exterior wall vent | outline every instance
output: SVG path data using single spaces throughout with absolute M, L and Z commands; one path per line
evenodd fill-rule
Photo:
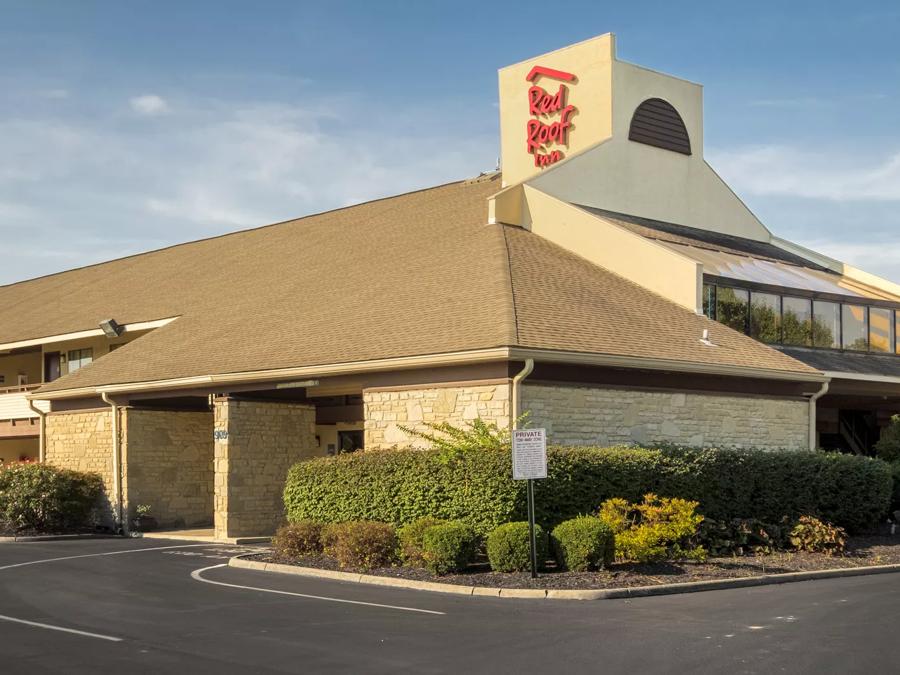
M 630 140 L 687 155 L 691 155 L 691 149 L 690 140 L 682 118 L 673 106 L 666 101 L 658 98 L 652 98 L 646 100 L 639 105 L 632 118 L 629 133 Z

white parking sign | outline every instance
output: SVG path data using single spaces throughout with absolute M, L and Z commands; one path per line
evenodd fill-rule
M 513 451 L 513 480 L 542 479 L 547 478 L 546 429 L 523 429 L 513 431 L 512 447 Z

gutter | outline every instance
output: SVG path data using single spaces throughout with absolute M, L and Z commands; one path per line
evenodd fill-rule
M 825 371 L 825 375 L 834 380 L 845 380 L 865 382 L 875 383 L 896 384 L 900 384 L 900 377 L 896 376 L 890 376 L 866 374 L 838 371 Z
M 39 462 L 44 464 L 45 458 L 45 441 L 46 417 L 47 413 L 36 407 L 34 401 L 29 398 L 26 398 L 29 408 L 37 414 L 40 420 L 39 439 Z
M 119 405 L 110 399 L 108 393 L 101 393 L 101 399 L 111 407 L 112 423 L 112 460 L 113 486 L 115 506 L 115 528 L 118 533 L 123 533 L 123 505 L 121 459 L 119 431 Z
M 532 373 L 534 366 L 534 359 L 527 359 L 524 367 L 512 380 L 512 413 L 510 423 L 511 429 L 514 430 L 518 428 L 519 420 L 521 416 L 521 403 L 520 399 L 521 391 L 521 383 Z
M 827 380 L 822 385 L 821 389 L 810 397 L 809 402 L 809 449 L 814 452 L 817 448 L 817 435 L 816 431 L 817 407 L 817 401 L 828 392 L 830 384 Z
M 48 400 L 98 396 L 105 393 L 114 394 L 192 388 L 203 386 L 269 382 L 287 379 L 312 379 L 330 376 L 401 369 L 470 364 L 500 360 L 535 361 L 687 373 L 801 382 L 824 382 L 830 380 L 828 376 L 818 371 L 792 371 L 652 358 L 511 347 L 499 347 L 486 349 L 311 366 L 186 377 L 142 382 L 85 387 L 41 393 L 40 390 L 27 395 L 29 399 Z

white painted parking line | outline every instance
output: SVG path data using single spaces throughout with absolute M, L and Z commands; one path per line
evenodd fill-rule
M 416 608 L 375 603 L 322 596 L 241 585 L 209 580 L 202 577 L 202 573 L 217 568 L 227 567 L 226 563 L 198 569 L 192 572 L 191 577 L 198 581 L 210 584 L 233 588 L 312 599 L 340 603 L 358 605 L 436 615 L 446 615 L 445 612 Z
M 21 624 L 33 627 L 62 632 L 73 634 L 81 636 L 115 642 L 121 642 L 122 638 L 94 633 L 65 627 L 20 619 L 3 615 L 0 615 L 0 621 L 4 621 Z
M 2 566 L 0 566 L 0 571 L 14 568 L 60 561 L 95 557 L 119 555 L 133 553 L 156 551 L 174 549 L 202 547 L 208 547 L 215 546 L 206 542 L 201 544 L 190 544 L 143 548 L 87 554 L 76 555 L 30 561 Z

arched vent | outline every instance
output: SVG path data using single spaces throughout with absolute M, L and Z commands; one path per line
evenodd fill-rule
M 691 156 L 690 140 L 682 118 L 673 106 L 664 100 L 657 98 L 651 98 L 640 104 L 633 115 L 629 132 L 629 139 L 638 142 Z

